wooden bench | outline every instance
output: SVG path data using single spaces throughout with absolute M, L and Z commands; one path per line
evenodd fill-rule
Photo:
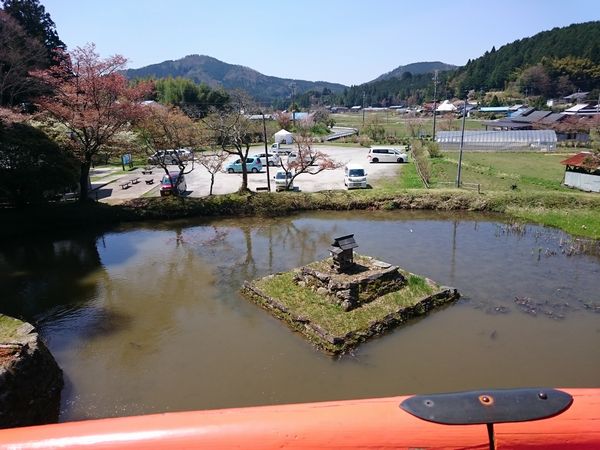
M 130 181 L 126 181 L 124 182 L 123 182 L 119 184 L 122 189 L 126 189 L 130 187 L 131 186 L 131 182 Z
M 256 187 L 256 191 L 258 192 L 263 191 L 269 191 L 269 187 L 264 186 L 262 187 Z
M 146 182 L 145 183 L 148 185 L 150 185 L 154 183 L 154 179 L 148 179 L 144 181 Z
M 139 179 L 139 177 L 135 177 L 131 179 L 131 183 L 134 184 L 140 183 L 139 182 L 140 177 Z
M 153 168 L 151 167 L 145 167 L 142 171 L 141 170 L 142 174 L 146 175 L 147 174 L 152 174 L 153 170 Z

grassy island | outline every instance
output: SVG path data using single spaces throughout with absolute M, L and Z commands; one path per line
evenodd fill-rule
M 400 269 L 397 270 L 404 281 L 400 288 L 377 297 L 349 311 L 331 300 L 331 296 L 323 292 L 321 288 L 317 290 L 303 282 L 298 282 L 298 277 L 302 267 L 288 272 L 275 274 L 244 284 L 242 291 L 250 299 L 266 309 L 285 322 L 293 329 L 301 333 L 316 346 L 328 353 L 335 354 L 344 353 L 370 338 L 388 331 L 417 316 L 425 314 L 435 308 L 458 299 L 459 295 L 455 289 L 440 286 L 433 281 Z M 328 265 L 328 259 L 305 266 L 311 268 Z

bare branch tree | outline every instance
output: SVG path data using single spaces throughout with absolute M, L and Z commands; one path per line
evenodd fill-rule
M 230 155 L 230 154 L 220 149 L 215 152 L 201 152 L 197 154 L 197 162 L 207 169 L 211 177 L 209 195 L 213 195 L 214 178 L 216 173 L 222 170 L 223 165 Z
M 211 140 L 215 144 L 220 146 L 224 152 L 240 157 L 242 168 L 242 183 L 238 192 L 248 192 L 248 172 L 246 162 L 253 140 L 253 136 L 261 134 L 257 124 L 249 119 L 246 112 L 253 109 L 252 103 L 248 96 L 242 93 L 237 92 L 231 95 L 233 96 L 228 109 L 214 110 L 203 121 L 212 134 Z
M 142 119 L 138 121 L 137 131 L 140 138 L 141 146 L 152 163 L 161 167 L 172 182 L 169 166 L 176 165 L 180 176 L 192 172 L 194 168 L 194 150 L 200 147 L 204 141 L 199 125 L 177 108 L 168 108 L 161 105 L 150 105 L 147 109 Z

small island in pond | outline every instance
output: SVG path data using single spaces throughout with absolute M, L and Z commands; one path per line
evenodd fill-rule
M 323 351 L 334 354 L 344 353 L 370 338 L 395 328 L 413 317 L 425 314 L 433 309 L 458 299 L 460 294 L 455 289 L 440 286 L 431 280 L 403 270 L 396 266 L 365 256 L 353 254 L 353 249 L 357 247 L 353 235 L 338 237 L 329 249 L 331 257 L 284 273 L 273 274 L 251 282 L 245 281 L 242 291 L 246 296 L 301 333 Z

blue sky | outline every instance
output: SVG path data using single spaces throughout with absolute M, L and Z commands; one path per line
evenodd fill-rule
M 460 65 L 490 49 L 559 26 L 600 19 L 600 0 L 504 0 L 497 2 L 454 0 L 439 1 L 347 0 L 343 1 L 311 0 L 296 1 L 224 0 L 199 1 L 189 0 L 40 0 L 56 24 L 59 35 L 70 49 L 94 41 L 101 56 L 121 54 L 129 59 L 129 67 L 134 68 L 194 54 L 206 54 L 228 63 L 248 66 L 266 75 L 315 81 L 322 80 L 350 85 L 366 82 L 401 65 L 422 61 L 440 61 Z

